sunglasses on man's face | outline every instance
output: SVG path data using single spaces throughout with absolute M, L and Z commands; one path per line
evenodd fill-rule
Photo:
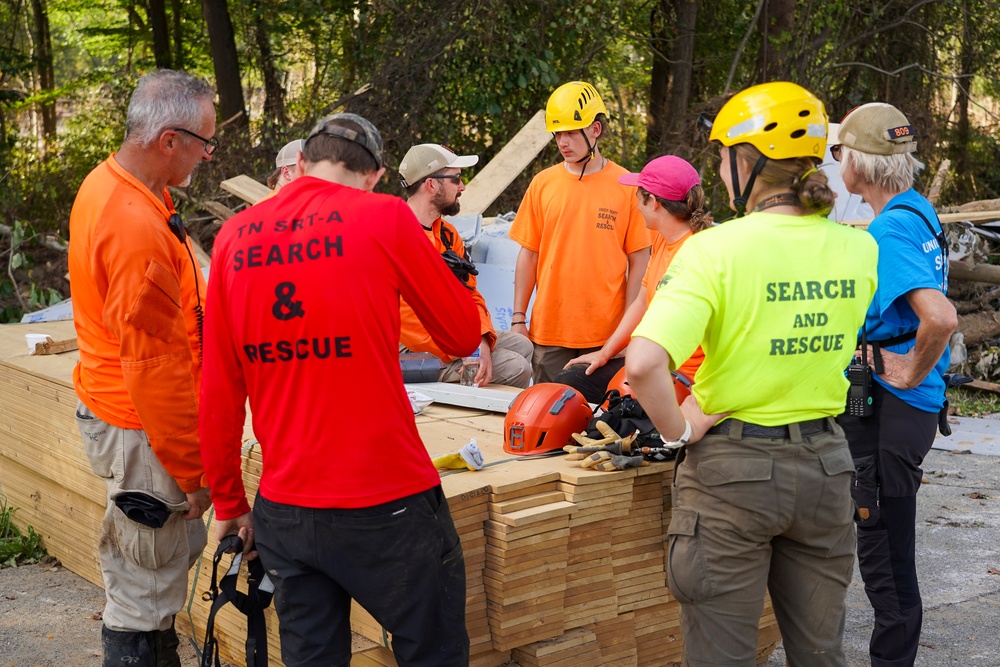
M 841 144 L 831 145 L 830 149 L 831 155 L 836 162 L 840 162 L 841 160 L 842 148 Z
M 436 180 L 450 180 L 457 184 L 461 182 L 461 174 L 453 174 L 451 175 L 434 175 L 427 177 Z

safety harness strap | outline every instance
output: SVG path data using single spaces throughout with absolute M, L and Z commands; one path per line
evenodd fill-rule
M 240 612 L 247 616 L 246 667 L 264 667 L 268 666 L 266 621 L 263 610 L 269 606 L 275 590 L 259 559 L 247 561 L 248 577 L 248 589 L 246 593 L 237 590 L 238 577 L 243 558 L 243 540 L 236 535 L 229 535 L 221 541 L 213 559 L 211 590 L 203 593 L 203 600 L 212 602 L 206 625 L 205 641 L 201 659 L 201 667 L 221 667 L 217 640 L 214 634 L 215 615 L 227 602 L 231 602 Z M 219 564 L 227 551 L 235 552 L 230 567 L 220 580 L 218 576 Z

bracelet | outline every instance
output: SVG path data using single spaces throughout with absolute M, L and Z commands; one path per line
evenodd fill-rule
M 527 313 L 520 311 L 517 311 L 513 312 L 513 315 L 522 314 L 520 315 L 524 315 Z
M 511 326 L 518 325 L 525 325 L 528 323 L 524 320 L 516 322 L 512 321 L 511 324 L 510 322 Z
M 677 440 L 669 441 L 664 438 L 662 434 L 660 434 L 660 438 L 663 443 L 665 448 L 676 449 L 688 444 L 692 434 L 692 424 L 685 418 L 685 429 L 682 435 Z

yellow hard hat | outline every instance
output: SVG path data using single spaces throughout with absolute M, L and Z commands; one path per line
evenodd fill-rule
M 813 94 L 799 85 L 788 82 L 770 82 L 745 89 L 731 98 L 718 113 L 712 125 L 710 141 L 719 141 L 724 147 L 748 142 L 770 159 L 783 159 L 803 157 L 823 158 L 826 146 L 828 119 L 823 103 Z
M 574 81 L 562 85 L 554 91 L 548 99 L 545 116 L 546 128 L 548 132 L 555 132 L 584 129 L 592 124 L 598 114 L 609 115 L 606 106 L 594 86 L 588 83 L 579 81 Z

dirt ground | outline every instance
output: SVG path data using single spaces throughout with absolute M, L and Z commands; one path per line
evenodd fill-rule
M 95 586 L 56 563 L 50 562 L 44 564 L 0 569 L 0 667 L 92 667 L 101 663 L 101 614 L 104 604 L 103 590 Z M 194 646 L 182 637 L 180 654 L 183 667 L 198 667 L 199 661 Z

